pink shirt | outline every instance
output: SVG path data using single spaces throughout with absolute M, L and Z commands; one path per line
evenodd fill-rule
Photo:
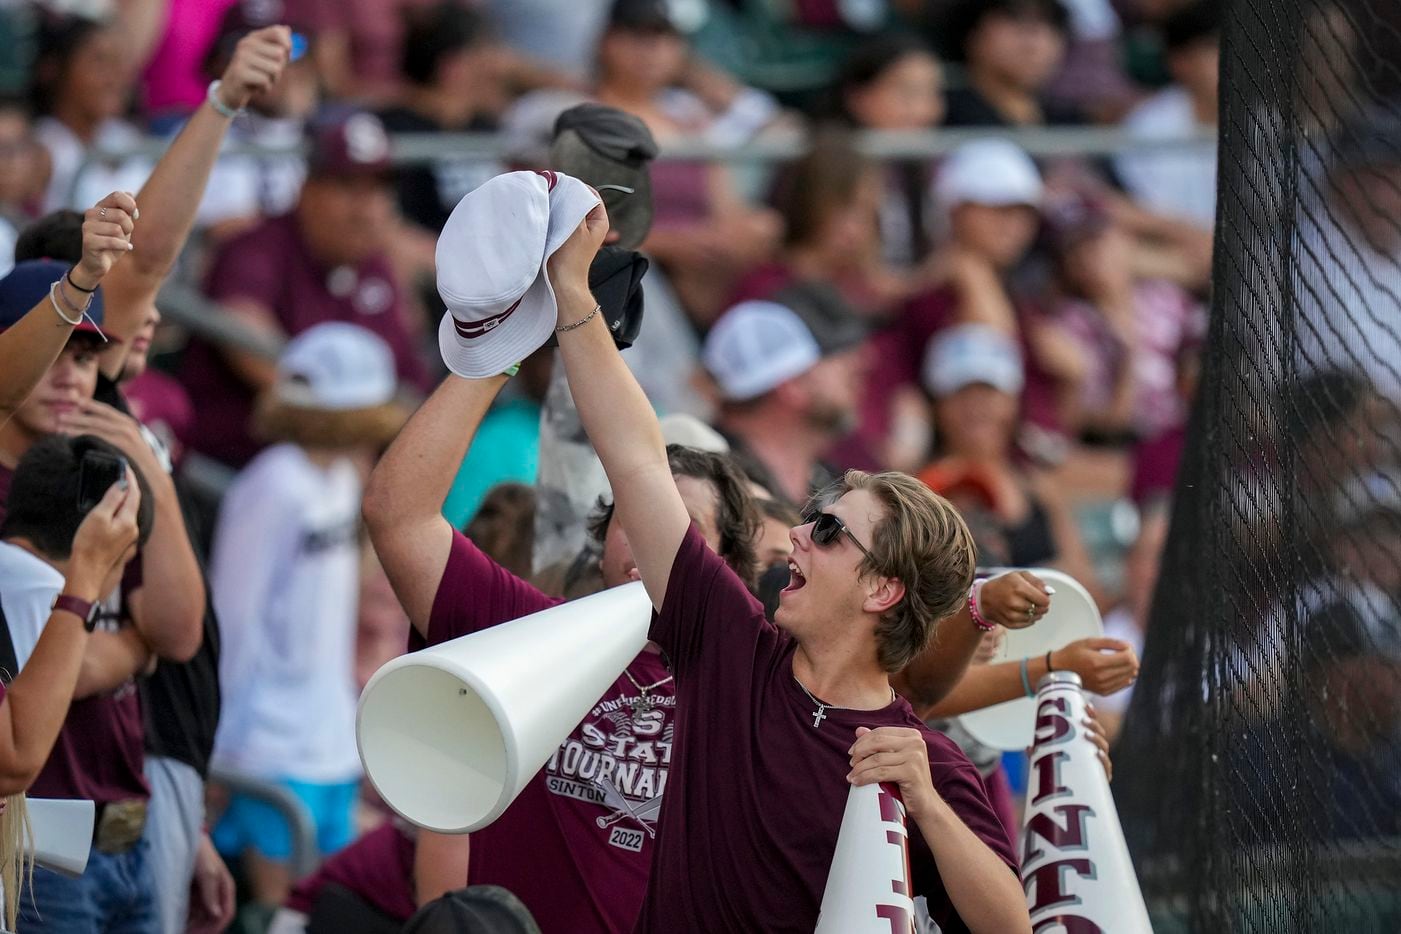
M 144 110 L 152 114 L 167 111 L 192 111 L 204 100 L 209 80 L 203 73 L 204 58 L 217 37 L 220 24 L 226 12 L 237 0 L 171 0 L 164 34 L 142 76 Z
M 489 827 L 471 835 L 469 884 L 497 884 L 519 896 L 545 934 L 626 934 L 632 930 L 643 898 L 656 845 L 658 812 L 667 789 L 671 762 L 675 696 L 660 656 L 644 651 L 632 662 L 501 817 Z M 559 602 L 511 574 L 485 556 L 462 533 L 457 533 L 433 606 L 427 643 L 436 644 L 551 607 Z M 640 692 L 629 677 L 648 690 L 650 705 L 640 705 Z

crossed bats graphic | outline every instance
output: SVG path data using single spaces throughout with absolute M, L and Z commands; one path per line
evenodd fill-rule
M 601 816 L 595 819 L 597 826 L 602 829 L 610 826 L 625 817 L 630 817 L 640 824 L 650 837 L 655 837 L 655 831 L 652 825 L 647 823 L 647 819 L 654 819 L 660 808 L 662 800 L 661 793 L 646 800 L 635 809 L 619 791 L 610 779 L 604 778 L 596 782 L 604 791 L 604 805 L 614 810 L 613 814 L 606 817 Z

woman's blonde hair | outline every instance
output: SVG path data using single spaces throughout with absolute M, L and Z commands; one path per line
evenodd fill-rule
M 5 797 L 5 808 L 0 817 L 0 883 L 3 887 L 4 903 L 3 914 L 6 930 L 16 931 L 19 904 L 24 890 L 32 886 L 32 871 L 33 834 L 28 819 L 25 794 L 20 793 Z
M 290 404 L 278 398 L 273 390 L 260 397 L 253 416 L 253 433 L 260 439 L 271 443 L 286 442 L 309 448 L 351 448 L 366 445 L 381 448 L 388 445 L 407 420 L 408 412 L 403 406 L 393 402 L 369 408 L 341 410 L 308 408 Z

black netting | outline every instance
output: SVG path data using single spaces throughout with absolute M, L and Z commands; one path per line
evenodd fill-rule
M 1223 45 L 1219 197 L 1212 324 L 1139 684 L 1117 756 L 1116 790 L 1127 836 L 1160 930 L 1401 932 L 1401 445 L 1397 429 L 1401 408 L 1401 4 L 1393 0 L 1232 0 Z

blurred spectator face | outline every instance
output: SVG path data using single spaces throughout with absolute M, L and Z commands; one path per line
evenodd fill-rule
M 0 109 L 0 203 L 15 204 L 23 201 L 34 193 L 37 167 L 35 147 L 26 115 L 19 109 Z
M 64 350 L 23 404 L 16 410 L 13 419 L 16 425 L 34 438 L 65 431 L 67 417 L 76 413 L 79 404 L 93 399 L 99 368 L 97 340 L 84 336 L 71 338 Z
M 1012 15 L 998 12 L 986 15 L 968 38 L 966 54 L 970 69 L 988 74 L 1002 81 L 1027 91 L 1037 91 L 1056 73 L 1065 55 L 1066 37 L 1055 25 L 1044 18 L 1031 13 Z
M 761 567 L 769 567 L 787 560 L 793 549 L 790 533 L 790 526 L 781 520 L 771 517 L 766 517 L 761 528 L 760 537 L 756 547 L 757 554 Z
M 845 102 L 848 112 L 864 128 L 892 131 L 926 129 L 937 125 L 942 121 L 945 111 L 942 68 L 932 54 L 912 51 L 898 57 L 867 83 L 848 89 Z
M 881 178 L 873 170 L 864 173 L 846 200 L 829 204 L 816 232 L 818 241 L 813 245 L 826 255 L 854 265 L 859 265 L 879 236 L 879 214 L 882 192 Z
M 941 448 L 946 454 L 977 460 L 1000 460 L 1005 458 L 1015 429 L 1019 403 L 1015 396 L 983 383 L 973 383 L 935 401 L 936 436 Z
M 1339 174 L 1334 184 L 1335 200 L 1351 223 L 1367 240 L 1377 252 L 1387 255 L 1396 255 L 1401 249 L 1401 232 L 1398 228 L 1396 218 L 1401 217 L 1401 163 L 1367 165 Z
M 604 83 L 625 85 L 637 90 L 655 93 L 678 81 L 686 64 L 688 49 L 686 41 L 674 31 L 658 29 L 641 30 L 614 28 L 603 35 L 599 50 L 599 74 Z
M 1171 52 L 1168 57 L 1168 66 L 1174 81 L 1186 88 L 1195 96 L 1205 98 L 1215 98 L 1218 92 L 1219 80 L 1220 47 L 1219 39 L 1203 39 Z
M 717 491 L 709 481 L 682 475 L 674 476 L 677 487 L 688 513 L 709 547 L 718 553 L 721 545 L 717 513 Z M 600 567 L 605 587 L 613 587 L 628 582 L 636 568 L 636 562 L 632 554 L 630 544 L 615 513 L 606 531 Z
M 1060 258 L 1060 268 L 1065 287 L 1073 294 L 1085 297 L 1094 297 L 1110 294 L 1118 294 L 1130 283 L 1132 242 L 1129 236 L 1120 228 L 1112 226 L 1095 235 L 1086 238 L 1064 250 Z
M 863 346 L 852 350 L 825 357 L 812 368 L 794 381 L 801 387 L 806 398 L 801 414 L 810 426 L 822 433 L 839 436 L 854 429 L 861 398 L 861 388 L 865 378 L 867 355 Z
M 298 215 L 303 233 L 317 258 L 330 264 L 358 264 L 383 251 L 394 216 L 392 192 L 388 180 L 378 175 L 318 175 L 308 179 L 303 189 L 298 207 Z
M 1039 217 L 1037 210 L 1029 205 L 989 205 L 967 202 L 957 206 L 952 213 L 953 235 L 959 245 L 985 257 L 1000 269 L 1009 269 L 1022 259 L 1031 245 L 1036 234 Z
M 1370 583 L 1392 596 L 1401 595 L 1401 564 L 1395 557 L 1401 553 L 1401 513 L 1378 509 L 1362 521 L 1340 530 L 1334 535 L 1332 552 L 1336 566 L 1357 579 Z
M 130 64 L 119 33 L 112 28 L 101 28 L 93 31 L 77 44 L 65 60 L 55 63 L 58 70 L 54 85 L 55 112 L 75 111 L 95 122 L 118 116 L 124 111 L 130 91 Z

